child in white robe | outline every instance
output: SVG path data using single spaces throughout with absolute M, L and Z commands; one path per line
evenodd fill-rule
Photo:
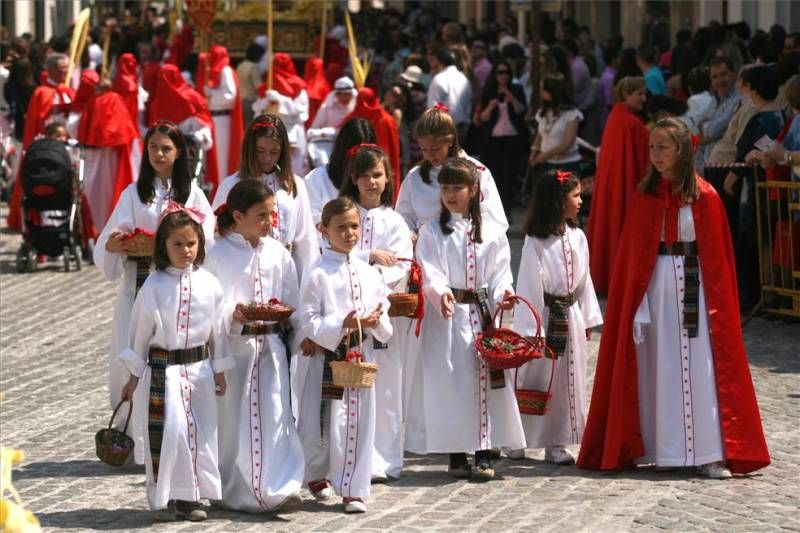
M 589 270 L 589 250 L 585 235 L 577 225 L 577 217 L 582 202 L 580 181 L 574 173 L 558 170 L 545 174 L 537 184 L 524 226 L 525 238 L 517 280 L 517 294 L 528 300 L 542 316 L 541 332 L 556 358 L 555 368 L 549 352 L 542 359 L 530 361 L 514 372 L 515 384 L 519 389 L 547 391 L 552 371 L 551 397 L 544 415 L 521 415 L 528 448 L 545 448 L 545 460 L 557 464 L 574 464 L 575 456 L 565 446 L 580 443 L 586 421 L 588 403 L 586 395 L 587 343 L 592 328 L 602 324 L 602 314 L 594 290 Z M 514 331 L 530 337 L 538 333 L 532 313 L 520 307 L 514 316 Z M 510 458 L 524 458 L 524 450 L 506 450 Z
M 214 276 L 199 267 L 204 258 L 203 213 L 170 201 L 157 230 L 154 256 L 155 272 L 148 277 L 138 294 L 131 314 L 128 347 L 118 355 L 131 374 L 122 391 L 122 399 L 134 402 L 134 391 L 138 389 L 139 415 L 133 421 L 145 434 L 145 466 L 148 503 L 158 519 L 171 520 L 180 517 L 193 521 L 205 520 L 206 513 L 199 501 L 204 498 L 219 499 L 221 492 L 217 448 L 217 412 L 215 395 L 224 395 L 226 387 L 224 371 L 232 367 L 233 360 L 227 352 L 224 318 L 224 299 L 221 286 Z
M 247 128 L 242 144 L 242 155 L 239 172 L 223 180 L 216 192 L 212 205 L 214 210 L 226 202 L 227 195 L 234 185 L 243 179 L 253 179 L 260 180 L 275 193 L 275 208 L 272 221 L 271 236 L 283 244 L 292 253 L 298 273 L 302 280 L 303 271 L 319 256 L 319 247 L 316 230 L 313 223 L 308 194 L 304 180 L 293 174 L 290 147 L 286 129 L 281 119 L 274 115 L 258 115 Z
M 138 181 L 129 185 L 122 193 L 107 223 L 98 237 L 93 256 L 94 262 L 108 281 L 120 280 L 112 325 L 111 345 L 109 361 L 109 391 L 112 410 L 119 402 L 121 391 L 128 377 L 128 372 L 118 355 L 127 345 L 130 316 L 135 296 L 152 267 L 152 258 L 133 256 L 126 236 L 137 230 L 155 233 L 159 216 L 165 209 L 170 199 L 202 211 L 205 216 L 203 227 L 207 245 L 212 244 L 215 220 L 207 199 L 200 189 L 192 183 L 186 158 L 186 144 L 183 136 L 175 124 L 167 121 L 161 121 L 147 131 L 144 142 L 146 153 L 142 160 Z M 135 428 L 129 425 L 128 434 L 135 440 L 134 459 L 139 465 L 144 462 L 142 436 L 134 434 Z
M 364 501 L 370 494 L 375 427 L 375 388 L 340 388 L 333 384 L 329 362 L 343 359 L 349 350 L 359 350 L 357 329 L 361 328 L 366 336 L 363 346 L 363 360 L 380 365 L 380 354 L 373 348 L 374 342 L 385 343 L 391 339 L 392 326 L 387 314 L 388 305 L 386 285 L 377 271 L 352 253 L 360 238 L 360 219 L 357 207 L 350 198 L 342 197 L 327 203 L 322 214 L 323 235 L 330 244 L 302 280 L 298 321 L 302 325 L 297 334 L 302 351 L 292 382 L 294 407 L 298 413 L 297 422 L 306 458 L 306 479 L 312 495 L 319 500 L 329 500 L 333 490 L 342 496 L 345 513 L 358 513 L 367 511 Z
M 424 322 L 419 358 L 414 370 L 409 398 L 406 449 L 416 453 L 450 453 L 449 473 L 454 477 L 486 482 L 495 476 L 490 460 L 490 451 L 493 446 L 524 447 L 524 437 L 510 371 L 491 371 L 488 365 L 476 352 L 475 339 L 488 324 L 497 305 L 510 308 L 513 303 L 500 303 L 513 293 L 509 245 L 503 228 L 481 217 L 479 174 L 474 164 L 462 158 L 450 158 L 445 161 L 439 174 L 442 208 L 439 221 L 422 225 L 416 247 L 417 259 L 423 270 L 425 297 L 429 303 Z M 470 468 L 465 453 L 475 451 L 475 468 Z
M 253 512 L 272 510 L 290 503 L 299 503 L 304 471 L 303 452 L 290 407 L 289 380 L 289 362 L 282 337 L 285 333 L 280 323 L 248 322 L 237 308 L 238 304 L 258 303 L 263 305 L 275 298 L 285 305 L 297 308 L 299 287 L 295 267 L 290 254 L 280 243 L 269 236 L 274 193 L 258 180 L 243 180 L 235 185 L 228 196 L 226 206 L 218 212 L 218 229 L 222 235 L 206 257 L 207 269 L 218 277 L 225 293 L 225 315 L 230 324 L 228 341 L 235 365 L 228 373 L 228 393 L 219 399 L 220 469 L 222 480 L 222 504 L 231 509 Z
M 354 146 L 348 154 L 347 179 L 342 185 L 341 194 L 352 198 L 356 201 L 362 230 L 358 246 L 352 255 L 366 261 L 377 269 L 391 292 L 402 292 L 409 272 L 410 262 L 400 260 L 413 258 L 413 246 L 410 232 L 402 217 L 392 209 L 393 193 L 390 162 L 382 149 L 374 144 L 362 144 Z M 394 333 L 391 340 L 384 345 L 374 344 L 380 370 L 375 382 L 376 404 L 376 418 L 375 449 L 373 453 L 373 482 L 382 482 L 390 478 L 399 478 L 403 465 L 403 371 L 405 356 L 406 338 L 410 329 L 410 319 L 403 317 L 391 318 Z
M 458 144 L 458 135 L 454 121 L 444 105 L 438 104 L 424 112 L 416 122 L 414 134 L 422 150 L 424 161 L 410 170 L 401 185 L 395 209 L 403 216 L 412 232 L 416 235 L 422 225 L 439 217 L 441 209 L 439 185 L 437 178 L 444 160 L 451 157 L 463 158 L 475 164 L 479 172 L 480 204 L 483 218 L 507 230 L 508 222 L 502 205 L 497 187 L 490 171 L 465 153 Z

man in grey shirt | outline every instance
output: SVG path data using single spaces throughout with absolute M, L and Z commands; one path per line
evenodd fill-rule
M 735 86 L 736 76 L 733 63 L 729 58 L 722 56 L 716 56 L 710 61 L 709 72 L 711 80 L 711 88 L 714 95 L 713 108 L 703 115 L 707 118 L 699 124 L 700 134 L 700 145 L 695 156 L 695 167 L 699 169 L 703 168 L 708 157 L 717 141 L 721 139 L 725 132 L 729 123 L 739 104 L 740 99 Z

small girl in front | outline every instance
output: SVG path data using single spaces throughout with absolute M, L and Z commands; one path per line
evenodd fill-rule
M 358 325 L 364 333 L 363 358 L 365 362 L 376 362 L 377 354 L 373 342 L 387 343 L 392 335 L 392 325 L 386 312 L 388 308 L 387 287 L 378 271 L 351 253 L 358 245 L 361 233 L 359 212 L 355 203 L 347 197 L 339 197 L 324 206 L 321 217 L 322 233 L 329 244 L 317 262 L 312 265 L 301 283 L 297 338 L 301 340 L 302 354 L 292 381 L 298 416 L 297 423 L 306 458 L 306 478 L 310 492 L 318 500 L 328 500 L 332 495 L 332 489 L 342 496 L 345 513 L 361 513 L 366 511 L 364 500 L 370 493 L 375 426 L 375 388 L 342 388 L 333 384 L 329 362 L 344 359 L 349 349 L 358 350 Z
M 380 273 L 391 292 L 401 292 L 409 272 L 410 263 L 399 258 L 411 259 L 413 255 L 413 246 L 410 232 L 403 218 L 392 209 L 393 195 L 391 168 L 388 158 L 381 148 L 373 144 L 362 144 L 351 148 L 347 169 L 348 179 L 343 183 L 341 194 L 356 200 L 362 230 L 361 237 L 353 255 L 373 265 Z M 405 349 L 410 323 L 409 318 L 395 317 L 392 321 L 394 333 L 391 341 L 385 344 L 373 342 L 373 348 L 380 351 L 378 361 L 380 368 L 375 384 L 376 396 L 376 421 L 375 450 L 373 456 L 373 482 L 383 482 L 391 478 L 399 478 L 403 465 L 403 376 L 406 357 Z
M 511 255 L 504 228 L 482 217 L 478 169 L 470 161 L 460 158 L 445 160 L 439 175 L 442 208 L 438 223 L 425 224 L 420 230 L 416 253 L 424 274 L 424 294 L 430 304 L 426 313 L 419 358 L 412 380 L 412 391 L 409 397 L 406 450 L 416 453 L 450 453 L 449 472 L 453 477 L 487 481 L 495 477 L 490 458 L 491 447 L 500 446 L 516 449 L 524 447 L 524 436 L 510 372 L 492 371 L 476 352 L 475 339 L 489 325 L 493 311 L 512 292 Z M 466 454 L 475 450 L 475 468 L 469 466 Z
M 588 243 L 577 223 L 581 202 L 581 188 L 579 178 L 570 171 L 555 170 L 544 174 L 537 183 L 524 226 L 525 238 L 517 280 L 517 294 L 527 299 L 542 315 L 542 332 L 556 359 L 554 371 L 549 357 L 527 363 L 514 372 L 516 388 L 522 389 L 547 390 L 552 370 L 553 378 L 548 410 L 543 416 L 523 414 L 522 419 L 528 448 L 545 448 L 545 460 L 557 464 L 572 464 L 576 459 L 565 446 L 579 443 L 585 426 L 587 405 L 586 391 L 587 341 L 593 327 L 602 324 L 602 314 L 590 278 Z M 514 320 L 514 331 L 527 336 L 536 335 L 536 325 L 530 313 L 516 313 Z M 516 459 L 524 457 L 524 450 L 507 450 L 508 457 Z
M 206 514 L 199 499 L 220 499 L 221 491 L 217 447 L 217 408 L 215 394 L 222 397 L 226 390 L 225 370 L 232 368 L 233 360 L 227 353 L 223 291 L 214 275 L 198 267 L 204 259 L 203 213 L 170 201 L 156 231 L 154 256 L 155 272 L 148 277 L 135 299 L 130 322 L 128 347 L 119 355 L 131 374 L 122 391 L 122 398 L 131 401 L 140 379 L 143 394 L 136 394 L 140 404 L 138 412 L 149 414 L 134 421 L 145 433 L 145 463 L 148 504 L 159 520 L 174 520 L 177 516 L 193 521 L 205 520 Z
M 693 143 L 688 126 L 673 117 L 657 121 L 649 136 L 650 172 L 640 183 L 627 211 L 611 283 L 588 418 L 577 463 L 580 468 L 610 470 L 649 465 L 662 468 L 696 467 L 700 475 L 720 479 L 761 469 L 770 463 L 741 329 L 734 258 L 725 209 L 713 186 L 695 174 Z
M 269 236 L 275 199 L 273 192 L 258 180 L 241 180 L 231 189 L 226 202 L 217 212 L 220 237 L 209 252 L 206 262 L 208 270 L 217 276 L 225 292 L 226 318 L 230 323 L 228 340 L 235 365 L 228 373 L 229 392 L 219 401 L 220 465 L 222 480 L 222 503 L 227 508 L 251 512 L 268 511 L 300 501 L 299 493 L 303 479 L 304 465 L 303 452 L 290 407 L 289 366 L 281 323 L 249 322 L 236 308 L 237 304 L 268 304 L 273 297 L 288 306 L 297 307 L 299 290 L 296 269 L 290 253 L 277 241 Z
M 282 120 L 273 114 L 258 115 L 247 128 L 242 143 L 242 152 L 239 172 L 224 179 L 217 190 L 211 207 L 215 210 L 225 203 L 230 190 L 241 180 L 251 179 L 260 181 L 275 193 L 272 220 L 271 236 L 282 243 L 290 252 L 294 258 L 298 274 L 302 278 L 303 272 L 319 255 L 319 247 L 310 207 L 308 192 L 304 180 L 293 173 L 291 148 L 287 131 Z

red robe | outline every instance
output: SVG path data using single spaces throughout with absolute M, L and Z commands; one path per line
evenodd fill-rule
M 590 263 L 591 275 L 597 293 L 603 295 L 608 294 L 611 271 L 628 206 L 638 183 L 646 175 L 649 165 L 649 132 L 639 118 L 628 110 L 624 104 L 617 102 L 609 114 L 601 144 L 594 184 L 587 234 L 590 250 Z
M 359 89 L 355 109 L 342 121 L 342 125 L 353 118 L 364 118 L 370 122 L 376 134 L 377 143 L 384 151 L 389 159 L 392 168 L 393 178 L 394 196 L 395 202 L 399 191 L 401 178 L 400 173 L 400 150 L 399 137 L 396 123 L 392 116 L 384 110 L 372 89 L 366 87 Z
M 311 58 L 305 63 L 304 78 L 308 86 L 307 90 L 309 99 L 309 118 L 305 124 L 306 128 L 310 127 L 318 111 L 328 94 L 332 89 L 325 76 L 323 61 L 319 58 Z
M 118 155 L 118 164 L 116 174 L 114 178 L 115 187 L 108 213 L 112 213 L 118 199 L 123 190 L 133 181 L 133 173 L 130 162 L 132 142 L 140 137 L 137 122 L 128 115 L 125 100 L 113 90 L 90 98 L 82 115 L 78 130 L 78 141 L 82 144 L 90 147 L 105 148 L 115 148 Z
M 71 102 L 75 99 L 75 91 L 63 84 L 56 86 L 46 82 L 36 88 L 31 97 L 25 116 L 25 127 L 23 137 L 23 159 L 24 152 L 35 139 L 37 135 L 43 134 L 45 127 L 45 123 L 53 114 L 58 114 L 60 119 L 66 124 Z M 21 212 L 23 191 L 21 181 L 21 175 L 18 175 L 13 187 L 7 223 L 10 229 L 21 230 Z M 58 98 L 62 103 L 54 108 L 54 98 Z M 22 163 L 18 168 L 22 169 Z
M 640 428 L 638 397 L 637 359 L 632 326 L 636 312 L 647 290 L 656 260 L 666 206 L 664 198 L 637 192 L 632 197 L 617 251 L 587 423 L 582 440 L 578 466 L 586 469 L 615 470 L 632 466 L 634 460 L 645 454 Z M 713 355 L 725 462 L 733 473 L 747 473 L 766 466 L 770 461 L 742 337 L 733 249 L 724 207 L 712 186 L 698 177 L 700 197 L 692 206 L 700 266 L 704 274 L 702 287 L 707 305 Z
M 209 61 L 209 67 L 206 73 L 205 61 L 198 63 L 202 65 L 203 75 L 203 82 L 214 89 L 220 85 L 222 70 L 226 67 L 231 68 L 236 86 L 235 102 L 230 114 L 230 136 L 228 146 L 227 175 L 233 174 L 239 170 L 241 143 L 243 135 L 243 112 L 239 89 L 239 81 L 235 70 L 230 65 L 230 60 L 227 49 L 220 45 L 213 45 L 208 52 L 206 60 Z M 204 87 L 198 81 L 198 87 Z M 214 145 L 217 145 L 215 137 Z M 207 79 L 204 78 L 207 72 Z M 215 130 L 214 135 L 218 135 Z
M 137 70 L 139 66 L 134 55 L 130 53 L 125 53 L 120 56 L 118 63 L 118 69 L 112 84 L 112 90 L 121 96 L 128 111 L 134 123 L 138 125 L 139 117 L 139 87 Z

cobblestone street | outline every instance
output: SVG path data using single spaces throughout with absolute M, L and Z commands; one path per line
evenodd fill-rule
M 209 520 L 200 526 L 185 521 L 157 526 L 159 530 L 260 531 L 356 530 L 443 531 L 619 531 L 665 529 L 688 531 L 800 531 L 800 325 L 757 317 L 745 327 L 745 338 L 773 464 L 752 475 L 721 482 L 699 477 L 691 470 L 660 472 L 649 470 L 607 474 L 545 464 L 542 451 L 529 451 L 526 460 L 501 459 L 496 465 L 498 479 L 485 485 L 456 481 L 447 476 L 445 456 L 409 456 L 403 479 L 390 484 L 374 486 L 367 515 L 344 516 L 337 498 L 330 504 L 316 503 L 306 491 L 301 510 L 278 515 L 249 515 L 210 510 Z M 123 530 L 149 528 L 154 524 L 145 497 L 143 467 L 114 468 L 101 463 L 94 455 L 94 433 L 108 422 L 107 361 L 116 286 L 104 281 L 95 267 L 86 267 L 80 272 L 62 273 L 59 263 L 45 263 L 33 274 L 15 274 L 13 264 L 20 237 L 4 233 L 0 242 L 0 388 L 6 396 L 0 411 L 1 445 L 25 450 L 26 460 L 12 475 L 24 502 L 47 530 Z M 599 335 L 594 335 L 590 373 L 594 368 Z M 511 245 L 517 255 L 522 244 L 517 234 Z

